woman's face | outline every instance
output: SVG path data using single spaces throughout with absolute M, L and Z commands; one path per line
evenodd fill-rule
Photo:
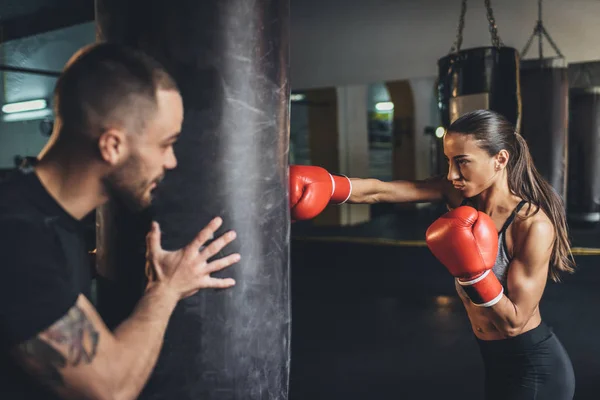
M 498 155 L 490 157 L 486 151 L 480 148 L 472 135 L 460 134 L 449 132 L 444 136 L 443 143 L 445 156 L 449 164 L 449 169 L 447 178 L 457 190 L 461 191 L 464 197 L 468 198 L 476 196 L 493 185 L 501 175 L 501 172 L 505 164 L 500 160 Z

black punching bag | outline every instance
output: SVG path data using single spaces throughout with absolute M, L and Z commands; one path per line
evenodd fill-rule
M 569 94 L 569 135 L 568 200 L 567 204 L 569 220 L 585 224 L 595 224 L 600 222 L 600 87 L 590 87 L 588 88 L 571 88 Z
M 242 261 L 216 275 L 231 276 L 238 282 L 233 288 L 220 291 L 205 290 L 179 303 L 170 321 L 157 365 L 139 399 L 192 400 L 246 400 L 261 399 L 284 400 L 288 398 L 290 336 L 288 162 L 289 114 L 289 0 L 216 0 L 194 1 L 172 0 L 96 0 L 98 40 L 120 42 L 142 49 L 159 60 L 174 77 L 182 91 L 185 113 L 182 135 L 175 147 L 179 167 L 168 173 L 151 209 L 151 216 L 161 224 L 164 249 L 172 250 L 183 247 L 215 216 L 222 216 L 224 221 L 220 234 L 233 228 L 239 237 L 223 251 L 227 254 L 240 252 Z M 114 203 L 99 211 L 99 260 L 114 260 L 113 277 L 119 290 L 114 292 L 99 286 L 98 301 L 117 324 L 131 310 L 132 299 L 141 294 L 144 264 L 144 237 L 150 216 L 133 215 Z
M 498 47 L 493 46 L 468 49 L 452 52 L 438 61 L 438 104 L 441 114 L 442 126 L 447 128 L 452 122 L 463 114 L 478 109 L 488 109 L 500 113 L 516 126 L 520 127 L 521 101 L 519 87 L 519 54 L 514 48 L 502 46 Z
M 566 201 L 566 196 L 568 157 L 567 151 L 568 137 L 568 100 L 569 92 L 568 69 L 562 57 L 553 58 L 524 60 L 521 64 L 521 80 L 522 118 L 521 133 L 528 143 L 536 167 L 542 175 L 553 187 L 562 198 Z
M 504 46 L 499 36 L 498 29 L 490 1 L 485 1 L 486 14 L 490 33 L 492 46 L 465 49 L 461 49 L 467 8 L 467 0 L 462 0 L 460 15 L 456 40 L 448 55 L 438 60 L 438 103 L 442 126 L 446 128 L 455 120 L 465 113 L 479 109 L 489 109 L 503 115 L 518 128 L 520 127 L 521 103 L 519 88 L 519 54 L 515 48 Z

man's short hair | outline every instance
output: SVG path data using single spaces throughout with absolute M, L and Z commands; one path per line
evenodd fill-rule
M 112 128 L 123 129 L 132 133 L 143 132 L 146 123 L 153 115 L 157 107 L 156 94 L 158 90 L 178 90 L 176 83 L 166 70 L 153 58 L 139 50 L 113 43 L 96 43 L 80 50 L 69 60 L 57 82 L 54 93 L 54 108 L 60 134 L 73 139 L 96 139 L 105 131 Z

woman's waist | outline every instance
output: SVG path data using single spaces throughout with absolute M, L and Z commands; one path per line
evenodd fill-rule
M 545 341 L 553 335 L 552 329 L 546 325 L 544 321 L 539 320 L 539 323 L 515 336 L 507 337 L 499 332 L 492 332 L 488 335 L 480 335 L 476 334 L 476 339 L 482 351 L 497 353 L 524 352 L 537 348 L 539 344 Z

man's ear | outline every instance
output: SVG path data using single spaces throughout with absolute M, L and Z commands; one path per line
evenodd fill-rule
M 111 129 L 104 132 L 99 138 L 98 143 L 99 150 L 102 160 L 111 165 L 118 165 L 127 157 L 128 151 L 125 133 L 123 131 L 116 129 Z

